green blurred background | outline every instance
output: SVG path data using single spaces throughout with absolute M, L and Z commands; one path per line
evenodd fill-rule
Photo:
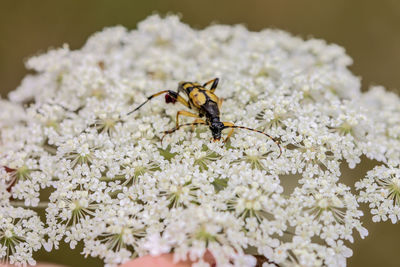
M 355 75 L 362 77 L 363 91 L 371 85 L 381 84 L 393 91 L 400 92 L 400 0 L 394 0 L 231 0 L 148 0 L 144 1 L 124 0 L 61 0 L 57 1 L 49 0 L 34 1 L 30 0 L 0 0 L 0 94 L 4 99 L 8 92 L 16 88 L 25 74 L 24 61 L 31 56 L 45 51 L 51 47 L 58 47 L 67 42 L 73 50 L 82 46 L 88 36 L 106 26 L 122 25 L 130 29 L 135 28 L 137 23 L 153 13 L 167 14 L 168 13 L 181 14 L 183 21 L 196 28 L 202 28 L 212 23 L 235 24 L 240 23 L 255 31 L 268 27 L 282 29 L 305 38 L 321 38 L 345 47 L 348 54 L 355 60 L 351 69 Z M 348 262 L 349 266 L 400 266 L 398 259 L 400 226 L 389 223 L 371 224 L 368 213 L 364 219 L 370 232 L 369 236 L 364 240 L 357 239 L 351 246 L 355 254 Z M 77 252 L 64 249 L 54 253 L 38 255 L 41 260 L 61 263 L 71 266 L 97 266 L 102 264 L 97 260 L 82 261 L 83 257 Z M 363 164 L 355 170 L 344 170 L 349 185 L 354 184 L 354 178 L 362 175 L 374 164 L 365 160 Z

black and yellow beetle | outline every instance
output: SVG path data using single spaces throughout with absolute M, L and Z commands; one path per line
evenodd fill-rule
M 166 103 L 174 103 L 178 101 L 187 107 L 187 108 L 196 110 L 198 114 L 183 110 L 177 112 L 176 119 L 176 127 L 170 130 L 164 132 L 164 135 L 161 140 L 162 141 L 165 136 L 174 132 L 183 126 L 189 126 L 206 125 L 210 128 L 214 141 L 217 141 L 221 139 L 221 131 L 227 128 L 232 128 L 223 142 L 226 142 L 231 136 L 235 128 L 245 129 L 263 134 L 273 140 L 277 145 L 279 147 L 280 153 L 278 157 L 281 155 L 282 151 L 278 141 L 266 133 L 246 127 L 234 125 L 232 122 L 220 122 L 220 111 L 223 99 L 217 97 L 214 93 L 220 80 L 216 78 L 207 82 L 202 85 L 196 82 L 180 82 L 178 86 L 177 92 L 170 90 L 161 91 L 148 97 L 146 101 L 127 114 L 128 116 L 139 109 L 150 100 L 155 97 L 166 93 L 165 97 Z M 191 123 L 183 124 L 179 125 L 179 115 L 197 118 Z M 188 100 L 179 95 L 180 91 L 186 93 Z M 205 88 L 211 83 L 210 89 Z

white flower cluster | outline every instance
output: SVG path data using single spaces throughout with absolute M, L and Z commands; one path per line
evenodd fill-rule
M 10 205 L 9 200 L 11 196 L 9 192 L 7 191 L 4 183 L 2 181 L 0 189 L 0 259 L 0 263 L 4 262 L 8 262 L 12 264 L 35 265 L 36 263 L 31 254 L 42 247 L 42 245 L 44 234 L 44 224 L 40 219 L 35 212 L 28 209 L 24 209 L 20 207 L 14 207 Z M 2 173 L 2 178 L 7 176 Z
M 375 221 L 390 219 L 396 223 L 400 213 L 400 100 L 379 86 L 361 94 L 359 80 L 347 68 L 352 62 L 341 47 L 313 39 L 306 41 L 277 30 L 250 32 L 243 27 L 214 25 L 200 31 L 183 24 L 174 15 L 164 19 L 153 15 L 139 24 L 138 29 L 128 32 L 122 27 L 109 28 L 91 37 L 82 49 L 71 51 L 67 46 L 30 59 L 26 66 L 37 73 L 28 75 L 17 90 L 10 93 L 9 100 L 0 100 L 0 173 L 1 177 L 0 258 L 23 264 L 32 262 L 32 252 L 42 247 L 48 250 L 58 247 L 60 242 L 67 242 L 73 250 L 80 241 L 84 244 L 83 254 L 103 258 L 107 265 L 115 265 L 141 255 L 173 252 L 176 260 L 191 259 L 198 266 L 209 266 L 202 256 L 209 250 L 218 266 L 253 266 L 258 262 L 268 266 L 344 266 L 352 253 L 345 242 L 352 242 L 355 229 L 363 237 L 369 233 L 361 224 L 359 202 L 369 202 Z M 152 94 L 162 90 L 175 89 L 179 81 L 207 81 L 215 77 L 222 78 L 216 94 L 224 99 L 221 112 L 221 120 L 264 131 L 279 140 L 283 150 L 282 157 L 273 141 L 258 133 L 238 129 L 227 144 L 208 142 L 211 135 L 207 127 L 180 129 L 160 142 L 164 131 L 174 127 L 176 113 L 182 106 L 165 103 L 162 97 L 153 100 L 130 116 L 125 115 Z M 340 165 L 347 164 L 352 168 L 360 163 L 362 155 L 381 163 L 364 178 L 355 185 L 362 192 L 357 197 L 341 181 Z M 44 224 L 29 207 L 45 207 L 46 215 Z M 14 208 L 22 203 L 29 209 Z
M 360 191 L 359 202 L 370 202 L 369 207 L 371 208 L 371 212 L 374 216 L 372 218 L 374 222 L 385 221 L 389 218 L 391 219 L 392 223 L 396 223 L 400 218 L 400 168 L 388 167 L 384 166 L 374 167 L 374 169 L 368 173 L 366 178 L 356 183 L 356 188 L 364 191 Z

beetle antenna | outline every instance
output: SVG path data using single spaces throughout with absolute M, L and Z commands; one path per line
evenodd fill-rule
M 234 125 L 230 126 L 224 126 L 224 130 L 226 128 L 232 128 L 245 129 L 247 130 L 256 132 L 264 135 L 271 139 L 271 140 L 275 142 L 275 143 L 279 148 L 280 152 L 278 158 L 280 157 L 282 153 L 282 149 L 278 140 L 277 140 L 268 134 L 264 132 L 250 128 L 242 126 L 239 126 Z

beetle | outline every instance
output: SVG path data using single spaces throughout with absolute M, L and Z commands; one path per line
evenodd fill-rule
M 242 126 L 237 126 L 230 122 L 222 122 L 220 119 L 220 112 L 223 100 L 214 93 L 218 85 L 219 77 L 206 82 L 202 85 L 196 82 L 189 82 L 183 81 L 179 83 L 177 91 L 169 90 L 164 90 L 147 97 L 147 100 L 131 111 L 127 115 L 131 114 L 138 110 L 149 101 L 155 97 L 166 93 L 165 100 L 168 103 L 174 103 L 179 102 L 191 110 L 195 110 L 198 114 L 183 110 L 178 111 L 176 115 L 176 127 L 168 131 L 164 131 L 164 135 L 161 139 L 161 142 L 166 135 L 177 131 L 180 127 L 187 126 L 207 125 L 211 131 L 213 142 L 221 140 L 221 131 L 230 127 L 230 131 L 222 142 L 227 142 L 232 135 L 235 129 L 244 129 L 263 134 L 275 142 L 279 148 L 280 151 L 279 158 L 282 153 L 282 149 L 278 141 L 268 134 L 258 130 Z M 179 116 L 186 116 L 195 118 L 194 122 L 179 125 Z M 188 101 L 180 95 L 181 92 L 187 95 Z M 205 88 L 211 84 L 209 89 Z

